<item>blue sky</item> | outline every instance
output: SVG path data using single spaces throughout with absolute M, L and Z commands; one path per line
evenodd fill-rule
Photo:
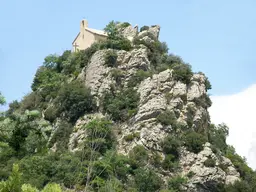
M 111 0 L 106 1 L 64 0 L 44 0 L 40 1 L 30 0 L 0 0 L 0 90 L 5 96 L 8 102 L 20 98 L 30 91 L 30 86 L 37 68 L 41 65 L 45 56 L 54 53 L 60 53 L 71 48 L 71 43 L 79 31 L 79 21 L 85 17 L 89 22 L 89 27 L 101 29 L 111 20 L 122 21 L 128 21 L 133 25 L 138 24 L 138 26 L 159 24 L 161 28 L 160 40 L 167 42 L 171 52 L 180 55 L 186 62 L 190 63 L 195 71 L 203 71 L 209 78 L 213 87 L 210 93 L 216 95 L 234 94 L 243 90 L 256 82 L 256 58 L 254 54 L 256 47 L 256 15 L 255 11 L 256 1 L 252 0 L 216 0 L 212 1 L 198 0 L 160 0 L 156 1 L 136 0 L 123 1 Z

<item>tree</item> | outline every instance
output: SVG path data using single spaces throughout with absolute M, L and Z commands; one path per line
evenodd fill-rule
M 2 94 L 1 93 L 0 91 L 0 105 L 4 105 L 6 102 L 6 101 Z
M 90 189 L 88 188 L 91 187 L 91 181 L 97 178 L 104 172 L 105 172 L 106 168 L 109 167 L 109 162 L 103 161 L 105 160 L 97 161 L 98 153 L 102 154 L 112 147 L 114 141 L 112 129 L 112 124 L 111 122 L 104 119 L 96 119 L 94 120 L 93 120 L 84 127 L 86 129 L 87 137 L 86 141 L 85 142 L 85 148 L 89 149 L 88 158 L 87 176 L 86 179 L 86 189 Z
M 118 30 L 117 26 L 118 22 L 112 21 L 104 28 L 104 30 L 108 35 L 108 39 L 112 39 L 113 40 L 117 39 L 118 35 Z
M 61 88 L 55 101 L 55 106 L 57 106 L 59 113 L 59 114 L 63 114 L 67 119 L 70 122 L 75 124 L 76 120 L 87 112 L 92 112 L 95 108 L 95 104 L 94 99 L 89 88 L 85 87 L 83 83 L 79 81 L 72 81 L 74 82 L 64 84 Z
M 44 60 L 43 66 L 45 66 L 47 68 L 55 69 L 57 66 L 57 64 L 59 56 L 58 56 L 55 54 L 50 54 L 52 55 L 48 55 Z
M 149 192 L 158 191 L 161 187 L 163 183 L 163 182 L 159 176 L 152 170 L 148 169 L 138 168 L 140 169 L 135 170 L 135 183 L 138 190 L 138 191 L 145 192 Z
M 7 181 L 4 181 L 0 182 L 0 192 L 21 192 L 21 173 L 19 172 L 19 168 L 18 164 L 14 164 L 13 167 L 12 172 Z

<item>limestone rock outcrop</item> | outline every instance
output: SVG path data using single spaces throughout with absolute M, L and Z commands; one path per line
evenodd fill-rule
M 218 156 L 214 154 L 210 147 L 211 147 L 210 143 L 206 143 L 203 150 L 197 154 L 188 151 L 183 147 L 181 151 L 180 164 L 183 170 L 182 174 L 185 175 L 191 174 L 189 181 L 187 185 L 187 191 L 211 191 L 211 187 L 219 183 L 231 184 L 240 179 L 240 174 L 236 170 L 234 166 L 229 159 L 223 156 Z M 215 165 L 208 166 L 203 163 L 210 159 L 214 161 Z
M 118 126 L 121 132 L 117 136 L 117 148 L 118 152 L 126 155 L 137 145 L 142 145 L 148 150 L 153 150 L 163 154 L 163 151 L 160 143 L 166 136 L 172 132 L 173 128 L 171 125 L 162 125 L 158 120 L 159 114 L 167 111 L 176 115 L 178 124 L 184 127 L 190 127 L 192 130 L 206 133 L 210 122 L 209 115 L 207 110 L 208 106 L 207 101 L 208 97 L 205 83 L 207 79 L 204 74 L 198 73 L 192 76 L 189 83 L 185 84 L 184 82 L 176 80 L 171 69 L 167 69 L 157 74 L 154 74 L 141 82 L 133 88 L 140 96 L 137 113 L 126 122 L 119 123 Z M 213 153 L 211 149 L 211 144 L 206 143 L 203 150 L 197 154 L 187 151 L 183 146 L 180 151 L 180 161 L 182 175 L 187 176 L 190 172 L 191 176 L 185 187 L 187 191 L 203 191 L 201 192 L 211 191 L 211 187 L 218 183 L 224 183 L 229 184 L 239 180 L 240 176 L 231 161 L 223 156 L 219 156 Z M 111 75 L 112 68 L 106 66 L 104 58 L 107 50 L 100 50 L 93 55 L 87 67 L 85 67 L 79 77 L 91 90 L 93 95 L 98 98 L 98 102 L 104 91 L 109 91 L 112 84 L 116 83 Z M 148 55 L 149 50 L 145 45 L 135 47 L 130 51 L 116 50 L 117 58 L 117 69 L 122 72 L 121 83 L 125 87 L 130 79 L 138 70 L 149 71 L 151 67 Z M 74 151 L 79 150 L 79 144 L 82 143 L 86 136 L 85 130 L 81 127 L 97 117 L 105 117 L 100 113 L 85 116 L 77 122 L 69 141 L 69 150 Z M 138 29 L 131 26 L 126 27 L 121 31 L 124 37 L 132 41 L 135 37 L 141 39 L 148 43 L 153 43 L 159 36 L 160 27 L 157 25 L 138 33 Z M 203 163 L 208 159 L 213 159 L 216 164 L 212 167 L 208 167 Z M 136 138 L 127 142 L 124 138 L 136 132 Z M 225 171 L 222 167 L 226 167 Z

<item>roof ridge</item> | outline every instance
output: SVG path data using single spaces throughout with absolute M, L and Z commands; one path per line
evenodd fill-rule
M 89 31 L 95 34 L 106 36 L 107 36 L 107 34 L 104 30 L 100 30 L 87 27 L 85 27 L 85 30 Z

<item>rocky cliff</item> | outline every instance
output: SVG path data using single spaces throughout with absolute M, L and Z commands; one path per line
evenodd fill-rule
M 23 188 L 29 188 L 36 187 L 40 190 L 52 182 L 57 183 L 58 191 L 79 192 L 86 191 L 115 192 L 176 192 L 180 191 L 197 192 L 252 192 L 256 187 L 256 173 L 248 167 L 245 160 L 236 153 L 234 148 L 226 143 L 228 128 L 225 124 L 215 125 L 211 123 L 208 109 L 212 104 L 207 92 L 212 86 L 203 72 L 192 72 L 192 67 L 178 56 L 169 53 L 166 43 L 159 41 L 160 29 L 158 25 L 138 27 L 134 27 L 127 23 L 120 23 L 110 22 L 105 29 L 108 34 L 107 40 L 95 43 L 87 49 L 76 52 L 66 51 L 60 56 L 50 55 L 46 57 L 42 66 L 37 70 L 31 87 L 33 91 L 24 97 L 21 102 L 15 101 L 9 105 L 9 109 L 0 118 L 0 180 L 6 180 L 0 183 L 0 191 L 2 186 L 8 186 L 11 181 L 19 181 L 17 186 L 13 184 L 15 190 L 21 188 L 21 181 L 24 182 Z M 22 173 L 22 181 L 15 164 L 12 175 L 8 181 L 7 176 L 11 174 L 11 167 L 14 163 L 19 165 Z
M 207 79 L 203 73 L 196 73 L 191 76 L 188 83 L 183 82 L 174 78 L 172 69 L 166 69 L 161 72 L 153 74 L 132 87 L 139 95 L 139 101 L 136 113 L 124 122 L 116 122 L 119 130 L 116 135 L 117 139 L 117 152 L 126 155 L 136 146 L 143 146 L 148 151 L 150 155 L 157 154 L 163 162 L 166 157 L 161 142 L 169 135 L 177 135 L 177 132 L 184 132 L 189 130 L 207 135 L 210 122 L 209 115 L 207 109 L 210 105 L 206 84 Z M 119 87 L 117 86 L 126 87 L 129 82 L 139 70 L 148 71 L 152 71 L 152 66 L 148 55 L 150 50 L 147 46 L 141 44 L 130 51 L 106 49 L 97 51 L 91 58 L 88 66 L 84 67 L 79 76 L 86 86 L 90 87 L 93 95 L 97 98 L 99 107 L 103 92 L 110 91 L 112 86 Z M 215 185 L 219 183 L 229 184 L 239 180 L 240 176 L 229 159 L 221 155 L 216 154 L 212 151 L 210 143 L 205 142 L 201 151 L 197 153 L 190 152 L 184 147 L 180 147 L 179 152 L 179 162 L 180 166 L 178 172 L 181 176 L 186 177 L 190 174 L 188 181 L 182 188 L 186 191 L 212 191 Z M 101 111 L 99 113 L 91 114 L 87 114 L 76 122 L 76 127 L 70 137 L 69 144 L 69 150 L 74 151 L 78 150 L 79 143 L 82 143 L 86 135 L 86 131 L 79 128 L 96 118 L 109 116 Z M 154 44 L 158 38 L 160 30 L 160 26 L 153 26 L 141 32 L 131 26 L 129 26 L 121 30 L 125 37 L 132 41 L 136 39 L 150 44 Z M 111 73 L 112 67 L 105 66 L 105 56 L 108 51 L 115 51 L 117 57 L 115 70 L 118 70 L 121 75 L 118 83 Z M 159 115 L 165 113 L 175 116 L 175 124 L 167 124 L 159 122 Z M 159 168 L 158 173 L 166 181 L 177 173 Z M 203 163 L 210 159 L 214 161 L 214 165 L 208 166 Z M 147 166 L 154 166 L 149 163 Z

